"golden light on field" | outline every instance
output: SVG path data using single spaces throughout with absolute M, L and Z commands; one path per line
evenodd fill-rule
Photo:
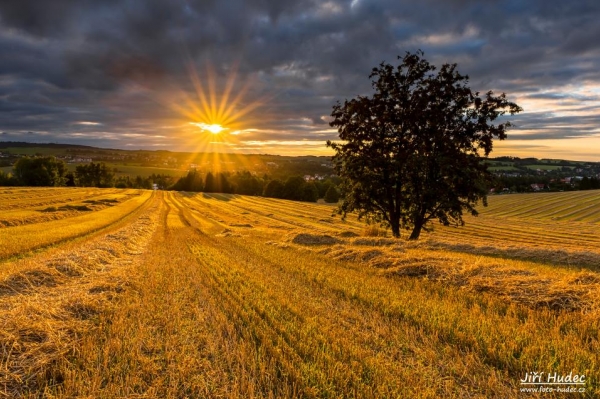
M 304 392 L 324 392 L 333 397 L 424 397 L 423 392 L 433 392 L 428 397 L 518 397 L 523 376 L 544 363 L 553 375 L 599 375 L 598 342 L 600 236 L 595 233 L 600 222 L 600 193 L 596 190 L 491 196 L 489 206 L 477 217 L 469 216 L 461 228 L 437 225 L 418 246 L 380 235 L 385 231 L 366 224 L 352 215 L 344 220 L 331 217 L 332 205 L 228 194 L 83 187 L 7 187 L 0 192 L 0 282 L 0 346 L 19 349 L 4 351 L 0 381 L 2 397 L 41 397 L 42 392 L 58 399 L 77 397 L 125 397 L 128 392 L 155 391 L 158 397 L 207 397 L 208 390 L 227 392 L 231 398 L 274 397 L 304 398 Z M 599 382 L 591 378 L 582 387 L 585 397 L 599 397 Z M 83 212 L 59 212 L 60 207 L 95 204 Z M 103 321 L 103 328 L 90 328 L 90 316 Z M 149 351 L 131 350 L 131 342 L 142 343 Z M 153 364 L 178 364 L 157 373 Z M 40 337 L 47 340 L 40 352 Z M 245 384 L 230 384 L 238 377 Z M 66 376 L 59 384 L 55 376 Z

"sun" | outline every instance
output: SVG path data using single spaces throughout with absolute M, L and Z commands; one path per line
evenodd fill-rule
M 203 130 L 208 131 L 213 134 L 218 134 L 225 130 L 227 130 L 228 129 L 218 124 L 195 123 L 193 123 Z

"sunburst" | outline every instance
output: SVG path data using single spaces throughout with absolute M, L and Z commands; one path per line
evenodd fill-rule
M 215 135 L 229 129 L 218 124 L 214 124 L 198 123 L 191 122 L 191 124 L 196 125 L 201 129 L 204 131 L 207 131 Z
M 182 133 L 186 133 L 191 153 L 189 163 L 211 163 L 213 169 L 218 169 L 220 164 L 229 163 L 229 157 L 226 153 L 233 151 L 240 143 L 244 131 L 253 132 L 257 131 L 253 125 L 259 121 L 253 117 L 254 111 L 266 103 L 270 97 L 260 97 L 249 101 L 245 98 L 251 86 L 251 82 L 249 78 L 242 82 L 237 82 L 237 64 L 230 67 L 228 75 L 224 79 L 218 79 L 214 70 L 210 65 L 206 67 L 206 72 L 200 75 L 191 60 L 187 65 L 191 83 L 194 90 L 192 94 L 187 90 L 178 90 L 179 94 L 177 100 L 168 102 L 168 107 L 183 116 L 187 121 L 188 126 L 193 125 L 198 134 L 194 134 L 194 129 L 183 129 Z

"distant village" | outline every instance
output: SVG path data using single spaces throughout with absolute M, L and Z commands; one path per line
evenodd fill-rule
M 531 158 L 501 157 L 489 161 L 489 170 L 493 172 L 496 177 L 496 185 L 490 189 L 490 194 L 503 194 L 517 192 L 564 191 L 586 189 L 600 189 L 600 162 L 590 162 L 559 160 L 551 160 Z

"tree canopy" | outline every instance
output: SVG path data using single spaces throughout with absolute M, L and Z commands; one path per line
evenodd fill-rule
M 65 185 L 66 179 L 65 177 L 67 170 L 66 166 L 64 162 L 53 157 L 41 157 L 31 158 L 25 157 L 20 159 L 13 165 L 14 177 L 21 185 L 28 186 L 60 186 Z
M 75 177 L 79 186 L 90 187 L 113 187 L 114 174 L 106 164 L 102 163 L 96 163 L 92 162 L 90 163 L 76 166 Z
M 438 70 L 423 58 L 423 52 L 417 51 L 398 58 L 402 61 L 397 67 L 383 63 L 373 69 L 370 76 L 375 93 L 371 96 L 362 96 L 334 105 L 330 125 L 337 128 L 341 142 L 326 142 L 335 152 L 333 159 L 335 170 L 342 180 L 341 191 L 345 194 L 338 212 L 345 216 L 348 212 L 357 211 L 360 218 L 364 217 L 390 226 L 394 236 L 399 238 L 401 229 L 412 229 L 410 239 L 417 239 L 429 220 L 436 219 L 445 225 L 463 225 L 463 210 L 476 215 L 475 205 L 481 200 L 486 206 L 487 183 L 492 179 L 482 158 L 487 157 L 492 150 L 494 139 L 503 140 L 511 123 L 502 117 L 507 113 L 512 115 L 522 110 L 517 104 L 508 101 L 504 93 L 496 97 L 491 90 L 483 95 L 470 89 L 468 76 L 459 74 L 456 64 L 445 64 Z

